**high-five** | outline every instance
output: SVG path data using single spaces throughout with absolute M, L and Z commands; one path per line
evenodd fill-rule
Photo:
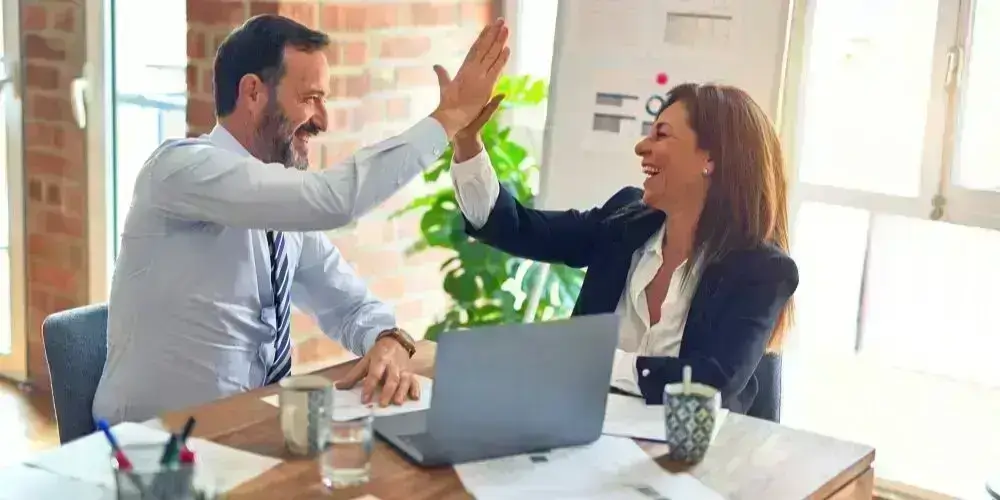
M 487 108 L 495 110 L 502 97 L 491 98 L 494 87 L 509 58 L 509 49 L 506 45 L 509 31 L 501 18 L 483 29 L 469 51 L 455 78 L 451 79 L 443 67 L 436 65 L 434 69 L 438 76 L 440 87 L 440 104 L 430 116 L 441 124 L 450 140 L 461 130 L 468 128 Z M 362 387 L 363 400 L 369 401 L 380 383 L 383 387 L 378 403 L 384 406 L 392 402 L 400 404 L 408 397 L 414 399 L 419 398 L 420 386 L 414 374 L 407 371 L 408 352 L 394 342 L 378 344 L 336 385 L 341 389 L 351 388 L 364 379 Z
M 440 86 L 440 104 L 431 116 L 441 123 L 450 139 L 457 133 L 474 121 L 488 104 L 495 108 L 503 96 L 492 97 L 492 92 L 510 56 L 510 51 L 507 45 L 509 31 L 503 19 L 499 19 L 490 25 L 484 28 L 470 49 L 462 65 L 453 80 L 444 68 L 439 65 L 434 66 Z
M 201 138 L 168 140 L 153 152 L 138 177 L 123 233 L 110 296 L 107 363 L 94 401 L 94 416 L 112 421 L 142 420 L 279 381 L 294 371 L 290 305 L 311 314 L 327 335 L 363 358 L 340 387 L 352 387 L 362 380 L 364 398 L 370 400 L 381 384 L 380 404 L 419 397 L 419 385 L 408 370 L 414 342 L 397 324 L 392 308 L 373 296 L 322 231 L 342 227 L 376 207 L 435 162 L 456 134 L 497 103 L 490 95 L 509 57 L 507 28 L 501 19 L 484 28 L 453 80 L 439 67 L 435 68 L 441 83 L 441 100 L 434 112 L 397 136 L 365 148 L 332 168 L 309 169 L 310 140 L 328 127 L 326 101 L 329 91 L 328 36 L 282 16 L 260 15 L 233 31 L 219 47 L 213 70 L 217 126 Z

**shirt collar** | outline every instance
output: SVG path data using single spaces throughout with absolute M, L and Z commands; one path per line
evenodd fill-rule
M 214 144 L 219 147 L 244 156 L 252 156 L 241 143 L 224 127 L 220 124 L 216 124 L 208 136 L 209 140 Z
M 644 252 L 648 254 L 651 253 L 660 257 L 662 257 L 662 244 L 664 235 L 666 228 L 666 224 L 664 222 L 652 237 L 645 244 Z

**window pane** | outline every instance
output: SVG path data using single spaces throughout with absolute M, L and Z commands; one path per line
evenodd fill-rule
M 928 101 L 931 95 L 931 71 L 938 6 L 938 0 L 817 0 L 807 48 L 801 117 L 798 128 L 801 132 L 799 175 L 803 182 L 902 196 L 916 196 L 919 192 Z
M 168 138 L 180 138 L 185 136 L 187 40 L 186 6 L 184 2 L 173 1 L 153 2 L 141 0 L 114 0 L 110 3 L 115 17 L 114 74 L 115 92 L 114 96 L 115 126 L 113 171 L 114 179 L 114 241 L 117 248 L 131 200 L 136 176 L 148 157 L 162 141 Z M 147 18 L 157 19 L 155 23 L 141 22 Z M 153 45 L 148 40 L 158 40 Z
M 1000 191 L 1000 143 L 997 139 L 996 118 L 1000 113 L 1000 96 L 996 91 L 1000 84 L 1000 3 L 994 0 L 976 1 L 971 41 L 967 56 L 967 72 L 965 76 L 960 119 L 956 180 L 958 184 L 972 189 Z
M 789 347 L 826 351 L 853 352 L 856 338 L 856 327 L 859 305 L 858 296 L 860 291 L 869 223 L 869 215 L 867 211 L 818 203 L 808 202 L 802 204 L 796 216 L 792 254 L 799 269 L 800 283 L 795 295 L 796 307 L 795 333 Z
M 7 164 L 7 125 L 5 103 L 8 89 L 0 86 L 0 134 L 0 249 L 8 248 L 9 244 L 9 198 Z M 7 70 L 3 62 L 5 60 L 4 37 L 0 30 L 0 77 L 5 77 Z M 3 8 L 0 8 L 0 27 L 5 27 L 4 21 Z M 2 337 L 0 337 L 0 352 L 2 352 Z M 7 289 L 2 288 L 0 293 Z
M 8 250 L 10 233 L 9 220 L 9 201 L 7 159 L 7 135 L 5 102 L 8 89 L 0 89 L 0 123 L 0 356 L 11 354 L 12 340 L 12 324 L 10 266 Z M 3 31 L 0 31 L 0 71 L 6 71 L 3 65 L 5 52 Z M 0 28 L 5 28 L 3 10 L 0 6 Z
M 861 353 L 857 354 L 834 350 L 788 350 L 784 358 L 782 423 L 874 446 L 878 454 L 878 476 L 960 498 L 981 498 L 985 479 L 1000 466 L 1000 427 L 996 424 L 1000 409 L 1000 372 L 996 367 L 996 353 L 1000 351 L 1000 315 L 995 314 L 1000 281 L 1000 232 L 936 222 L 881 215 L 873 219 L 864 290 Z M 807 289 L 813 267 L 802 273 L 803 299 L 816 300 L 817 306 L 799 313 L 800 335 L 831 335 L 834 329 L 851 328 L 841 322 L 839 300 L 861 301 L 856 290 L 824 289 L 830 278 Z M 804 258 L 799 256 L 806 242 L 826 263 L 839 269 L 843 247 L 819 248 L 834 241 L 835 236 L 817 239 L 827 228 L 812 228 L 811 243 L 798 233 L 795 251 L 801 269 Z M 838 326 L 813 332 L 802 331 L 803 322 L 813 328 L 828 318 Z M 831 300 L 831 313 L 818 306 L 822 299 Z M 800 219 L 800 229 L 822 220 Z M 944 457 L 963 457 L 956 461 Z
M 9 252 L 4 248 L 0 248 L 0 356 L 11 354 L 12 340 L 12 321 L 11 323 L 12 314 L 10 268 L 10 263 Z
M 516 61 L 515 67 L 518 74 L 529 74 L 534 77 L 548 79 L 550 74 L 553 51 L 555 30 L 558 6 L 558 0 L 519 0 L 516 20 L 517 38 L 515 57 Z
M 863 353 L 895 365 L 919 371 L 1000 387 L 1000 371 L 994 362 L 1000 350 L 1000 317 L 996 313 L 1000 289 L 1000 231 L 892 216 L 878 216 L 874 224 L 865 290 L 863 332 Z
M 10 231 L 9 220 L 10 216 L 9 211 L 9 194 L 7 164 L 7 131 L 3 98 L 0 94 L 0 250 L 9 246 Z

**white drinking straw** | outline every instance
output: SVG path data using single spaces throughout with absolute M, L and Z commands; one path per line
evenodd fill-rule
M 683 392 L 685 394 L 690 394 L 691 390 L 692 369 L 690 365 L 685 365 L 682 370 Z

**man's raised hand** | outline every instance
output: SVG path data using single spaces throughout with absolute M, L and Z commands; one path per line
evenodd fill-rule
M 465 128 L 482 115 L 484 109 L 491 100 L 494 87 L 510 56 L 510 51 L 507 45 L 509 31 L 503 19 L 499 19 L 484 28 L 472 46 L 454 78 L 450 77 L 447 71 L 438 64 L 434 68 L 440 85 L 440 103 L 432 115 L 444 128 L 449 139 L 453 139 L 456 133 Z

